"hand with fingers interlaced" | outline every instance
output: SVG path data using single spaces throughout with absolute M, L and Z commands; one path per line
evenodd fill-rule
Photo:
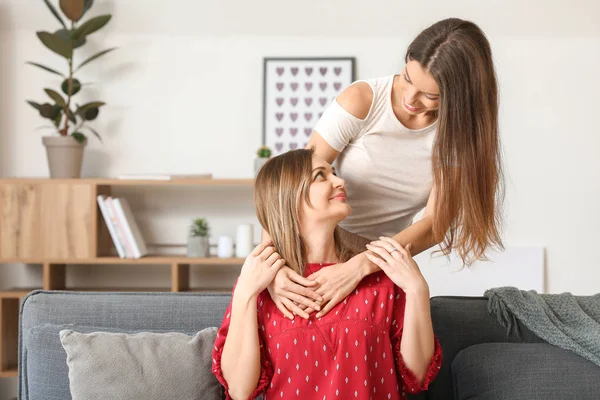
M 278 308 L 286 318 L 293 319 L 295 314 L 307 319 L 309 318 L 309 313 L 320 310 L 323 299 L 320 295 L 315 292 L 318 286 L 318 282 L 305 278 L 287 266 L 280 269 L 276 276 L 267 288 L 272 299 Z
M 334 307 L 346 298 L 351 292 L 355 290 L 358 285 L 363 278 L 360 274 L 354 273 L 352 268 L 348 267 L 347 263 L 339 263 L 325 268 L 323 268 L 307 277 L 311 282 L 317 282 L 317 287 L 315 290 L 318 295 L 322 297 L 322 303 L 321 301 L 322 310 L 318 311 L 316 317 L 319 318 L 325 315 Z
M 419 292 L 429 290 L 427 283 L 422 274 L 419 267 L 412 257 L 411 252 L 411 243 L 405 247 L 392 238 L 384 237 L 380 237 L 380 240 L 374 241 L 366 246 L 369 251 L 365 254 L 369 260 L 375 264 L 399 287 L 406 293 Z

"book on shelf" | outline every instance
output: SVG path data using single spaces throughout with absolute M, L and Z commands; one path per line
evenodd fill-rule
M 109 208 L 107 198 L 107 196 L 103 195 L 98 195 L 97 200 L 100 210 L 110 234 L 112 240 L 117 250 L 117 252 L 120 258 L 127 258 L 124 247 L 123 241 L 120 235 L 114 213 Z
M 97 201 L 100 209 L 109 231 L 112 240 L 116 248 L 120 258 L 140 258 L 148 254 L 148 251 L 145 242 L 133 215 L 130 205 L 125 198 L 119 198 L 102 195 L 97 195 Z
M 122 174 L 118 176 L 118 179 L 123 180 L 146 180 L 169 181 L 177 180 L 196 179 L 212 179 L 213 177 L 212 173 L 196 174 L 172 174 L 148 173 L 150 174 L 142 173 L 132 174 Z

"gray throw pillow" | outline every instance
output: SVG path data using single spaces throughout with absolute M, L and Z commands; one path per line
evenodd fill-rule
M 135 334 L 104 332 L 80 333 L 66 329 L 60 331 L 60 340 L 67 354 L 67 363 L 69 370 L 69 384 L 73 400 L 125 399 L 134 400 L 138 399 L 151 400 L 178 399 L 185 400 L 202 399 L 221 400 L 223 396 L 223 389 L 211 372 L 212 350 L 218 328 L 206 328 L 193 336 L 175 332 L 165 333 L 144 332 Z

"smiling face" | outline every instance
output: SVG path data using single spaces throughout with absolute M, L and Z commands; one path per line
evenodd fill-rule
M 410 60 L 406 65 L 400 77 L 399 84 L 402 96 L 401 100 L 403 110 L 410 115 L 416 115 L 438 110 L 440 102 L 440 91 L 438 85 L 432 75 L 422 67 L 420 63 L 414 60 Z
M 344 185 L 344 180 L 337 176 L 334 168 L 323 159 L 313 154 L 312 161 L 312 168 L 308 192 L 308 196 L 303 199 L 300 208 L 300 217 L 302 222 L 301 226 L 313 226 L 318 223 L 327 222 L 336 225 L 350 214 L 351 210 L 350 206 L 346 203 L 346 189 Z
M 339 260 L 347 260 L 354 254 L 342 247 L 336 236 L 337 224 L 350 214 L 351 209 L 346 200 L 346 191 L 343 180 L 336 176 L 333 167 L 323 159 L 315 156 L 313 150 L 299 149 L 286 152 L 272 158 L 261 168 L 255 180 L 254 201 L 259 222 L 272 239 L 279 253 L 286 261 L 287 266 L 302 275 L 307 261 L 306 249 L 303 234 L 325 233 L 330 229 L 333 233 Z

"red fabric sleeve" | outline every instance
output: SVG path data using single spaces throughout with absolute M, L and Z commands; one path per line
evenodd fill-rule
M 402 357 L 401 350 L 401 342 L 404 323 L 405 301 L 405 294 L 402 290 L 397 288 L 394 307 L 394 315 L 395 319 L 392 324 L 392 343 L 397 362 L 397 366 L 402 382 L 402 393 L 414 394 L 426 390 L 437 375 L 441 367 L 443 355 L 442 349 L 436 336 L 434 334 L 434 353 L 429 366 L 424 382 L 420 384 L 416 376 L 406 365 Z
M 212 372 L 225 389 L 226 400 L 231 400 L 229 393 L 229 387 L 227 381 L 224 379 L 221 367 L 222 352 L 229 329 L 232 304 L 230 303 L 223 319 L 222 324 L 217 333 L 212 353 Z M 263 339 L 258 331 L 259 339 L 261 363 L 261 374 L 256 388 L 249 399 L 254 399 L 264 392 L 271 381 L 273 374 L 273 368 L 267 357 L 266 350 Z M 235 294 L 235 286 L 234 291 Z

